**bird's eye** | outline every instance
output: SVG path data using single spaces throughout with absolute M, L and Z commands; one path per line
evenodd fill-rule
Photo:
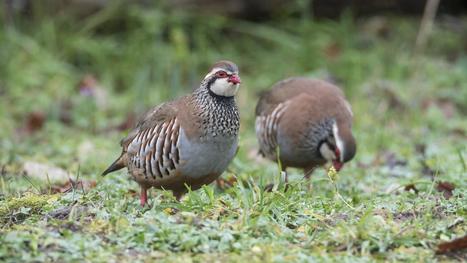
M 216 76 L 220 78 L 224 78 L 228 76 L 226 72 L 224 71 L 218 71 L 216 74 Z

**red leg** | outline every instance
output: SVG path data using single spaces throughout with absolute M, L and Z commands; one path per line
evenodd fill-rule
M 144 207 L 147 203 L 147 189 L 143 187 L 141 187 L 140 200 L 141 206 Z

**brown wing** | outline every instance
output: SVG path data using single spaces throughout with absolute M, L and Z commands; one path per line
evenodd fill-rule
M 285 79 L 277 83 L 268 91 L 262 93 L 256 107 L 256 132 L 260 148 L 260 153 L 271 159 L 275 158 L 277 143 L 277 132 L 279 125 L 286 127 L 295 127 L 288 130 L 302 131 L 306 128 L 301 126 L 307 125 L 311 122 L 323 120 L 328 116 L 335 116 L 339 121 L 351 119 L 352 112 L 348 103 L 345 99 L 343 92 L 336 86 L 325 81 L 301 77 Z M 285 114 L 283 121 L 279 121 Z
M 154 122 L 150 125 L 145 126 L 141 126 L 142 128 L 132 139 L 128 140 L 126 152 L 127 164 L 130 172 L 134 175 L 144 176 L 145 178 L 152 177 L 153 179 L 162 178 L 172 175 L 179 163 L 179 159 L 178 140 L 180 132 L 180 125 L 177 116 L 171 116 L 163 121 Z
M 164 144 L 156 139 L 163 135 L 166 137 L 169 130 L 166 126 L 171 124 L 169 139 L 175 136 L 174 141 L 178 140 L 178 131 L 174 131 L 180 127 L 176 119 L 178 111 L 174 104 L 177 102 L 167 102 L 153 108 L 143 115 L 141 119 L 133 130 L 129 132 L 128 136 L 121 140 L 122 152 L 119 158 L 104 171 L 102 175 L 105 175 L 109 173 L 123 168 L 128 166 L 130 162 L 133 162 L 134 166 L 141 166 L 137 164 L 135 158 L 137 157 L 141 147 L 156 146 L 152 144 L 157 143 L 169 147 L 169 143 Z M 135 140 L 135 138 L 137 143 L 132 145 L 133 150 L 129 155 L 128 149 Z M 177 149 L 170 146 L 170 154 Z M 144 158 L 150 156 L 145 152 Z M 157 157 L 155 153 L 151 157 Z M 178 152 L 175 153 L 178 157 Z
M 336 86 L 328 82 L 322 80 L 303 77 L 296 77 L 287 79 L 277 82 L 269 91 L 262 93 L 256 108 L 256 116 L 264 114 L 270 114 L 275 109 L 278 104 L 291 99 L 301 94 L 308 94 L 312 96 L 319 94 L 337 96 L 344 98 L 343 92 Z
M 277 137 L 277 130 L 279 122 L 284 112 L 287 108 L 289 102 L 285 102 L 277 104 L 270 114 L 262 114 L 256 117 L 255 125 L 256 133 L 260 148 L 259 153 L 268 158 L 274 160 L 276 159 Z
M 145 113 L 136 126 L 125 138 L 121 140 L 121 145 L 126 152 L 128 145 L 136 136 L 149 128 L 151 128 L 168 121 L 176 117 L 178 111 L 173 102 L 168 102 L 157 106 L 151 109 Z

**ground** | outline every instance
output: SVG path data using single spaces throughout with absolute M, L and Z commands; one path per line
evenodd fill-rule
M 157 260 L 169 262 L 229 261 L 234 262 L 333 261 L 440 261 L 465 260 L 465 251 L 436 254 L 438 244 L 466 236 L 467 187 L 466 153 L 467 75 L 467 18 L 441 17 L 437 19 L 425 45 L 414 47 L 421 19 L 402 17 L 372 17 L 357 19 L 348 13 L 335 21 L 313 21 L 306 17 L 282 18 L 262 24 L 213 16 L 208 22 L 200 15 L 166 12 L 162 9 L 131 8 L 122 14 L 109 7 L 85 20 L 77 20 L 66 14 L 17 20 L 15 24 L 0 28 L 0 111 L 2 118 L 0 125 L 0 221 L 0 262 L 55 261 L 135 262 Z M 178 203 L 168 191 L 150 190 L 150 207 L 141 208 L 137 195 L 138 187 L 123 170 L 101 178 L 100 173 L 120 154 L 119 142 L 128 131 L 135 116 L 151 106 L 190 92 L 214 61 L 227 58 L 239 64 L 242 86 L 237 97 L 241 115 L 240 150 L 219 185 L 213 184 L 188 194 Z M 281 79 L 294 75 L 313 76 L 333 81 L 342 87 L 352 105 L 355 117 L 353 130 L 358 144 L 357 156 L 337 175 L 328 174 L 325 169 L 317 170 L 309 181 L 303 179 L 301 170 L 290 170 L 291 184 L 286 193 L 280 181 L 278 166 L 258 156 L 253 124 L 255 104 L 259 93 Z M 273 192 L 264 192 L 264 187 L 272 182 L 278 186 Z M 66 173 L 74 183 L 56 183 Z

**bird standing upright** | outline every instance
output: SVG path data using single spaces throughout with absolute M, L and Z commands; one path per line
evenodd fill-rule
M 104 171 L 102 175 L 127 167 L 130 175 L 141 187 L 140 201 L 143 207 L 147 202 L 147 189 L 154 187 L 173 191 L 174 196 L 178 199 L 187 191 L 186 185 L 195 190 L 217 179 L 225 170 L 235 155 L 238 143 L 239 119 L 238 108 L 234 97 L 238 90 L 241 82 L 238 73 L 238 67 L 230 61 L 219 61 L 213 65 L 196 90 L 190 95 L 156 106 L 144 115 L 137 125 L 121 143 L 123 149 L 119 158 L 108 168 Z
M 260 97 L 256 109 L 256 133 L 259 143 L 260 153 L 267 158 L 281 163 L 283 172 L 286 172 L 287 167 L 304 168 L 305 177 L 309 177 L 312 171 L 318 166 L 324 165 L 328 161 L 332 163 L 336 170 L 340 170 L 345 162 L 351 161 L 356 152 L 356 143 L 351 130 L 353 113 L 341 90 L 333 84 L 320 80 L 301 77 L 297 77 L 284 80 L 277 83 Z M 287 173 L 285 179 L 287 184 Z

